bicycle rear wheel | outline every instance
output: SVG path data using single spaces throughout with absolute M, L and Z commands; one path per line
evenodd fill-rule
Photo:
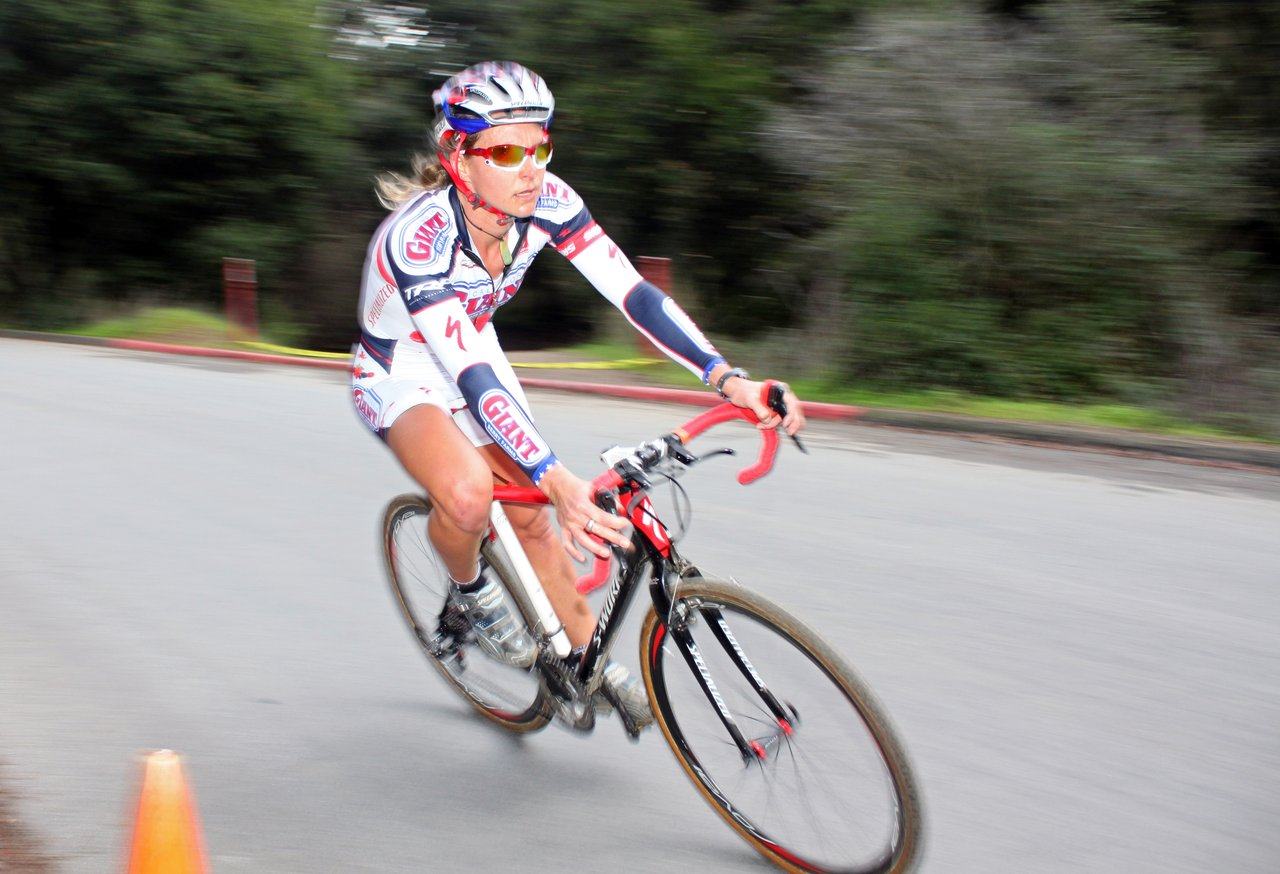
M 641 668 L 657 722 L 682 768 L 715 811 L 757 851 L 784 870 L 896 874 L 911 869 L 921 842 L 921 807 L 908 759 L 881 707 L 855 672 L 811 630 L 775 605 L 733 583 L 693 577 L 679 584 L 671 616 L 672 632 L 651 606 L 641 628 Z M 698 650 L 702 665 L 754 754 L 746 761 L 698 681 L 698 674 L 675 640 L 683 625 Z M 747 675 L 754 670 L 786 715 L 780 719 Z M 735 644 L 749 669 L 744 669 L 732 652 Z
M 384 513 L 383 542 L 388 578 L 398 606 L 423 652 L 446 680 L 483 716 L 514 732 L 528 732 L 544 727 L 551 716 L 538 673 L 507 666 L 486 655 L 472 642 L 457 642 L 439 628 L 439 615 L 447 594 L 448 574 L 427 533 L 427 521 L 433 509 L 429 499 L 407 493 L 392 500 Z M 486 538 L 481 549 L 502 586 L 507 589 L 507 563 L 491 552 L 493 546 Z M 514 607 L 516 600 L 508 593 L 508 600 Z

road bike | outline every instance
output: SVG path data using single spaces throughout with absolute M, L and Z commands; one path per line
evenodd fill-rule
M 630 448 L 614 447 L 600 456 L 609 468 L 592 482 L 598 505 L 632 522 L 629 548 L 611 547 L 612 560 L 597 560 L 593 574 L 579 581 L 580 592 L 599 587 L 616 570 L 586 652 L 573 664 L 568 639 L 506 516 L 503 504 L 547 504 L 547 498 L 534 487 L 495 486 L 488 533 L 480 549 L 537 642 L 537 658 L 527 670 L 506 665 L 480 651 L 464 622 L 446 606 L 448 575 L 426 536 L 430 499 L 408 493 L 392 500 L 384 512 L 383 553 L 397 603 L 421 649 L 444 677 L 482 716 L 514 732 L 532 732 L 554 721 L 582 733 L 594 729 L 604 668 L 626 611 L 643 584 L 652 599 L 641 625 L 639 648 L 642 676 L 656 723 L 685 773 L 717 814 L 767 860 L 788 871 L 904 872 L 918 859 L 922 835 L 921 801 L 904 746 L 868 686 L 836 651 L 794 616 L 733 580 L 706 578 L 679 551 L 648 495 L 657 477 L 672 481 L 705 457 L 734 453 L 726 448 L 695 456 L 686 444 L 713 426 L 736 419 L 758 424 L 754 413 L 727 403 L 711 408 L 663 437 Z M 740 484 L 751 483 L 772 469 L 779 442 L 777 431 L 765 430 L 758 459 L 738 474 Z M 774 410 L 784 414 L 781 386 L 768 382 L 765 397 Z M 623 709 L 615 710 L 634 739 L 639 731 Z

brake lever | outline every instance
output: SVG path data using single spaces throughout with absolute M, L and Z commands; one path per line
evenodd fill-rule
M 662 439 L 666 446 L 666 454 L 682 464 L 690 466 L 698 461 L 699 457 L 693 454 L 675 434 L 665 434 Z
M 787 407 L 784 399 L 787 388 L 784 383 L 773 382 L 770 386 L 768 391 L 767 404 L 772 411 L 784 419 L 787 413 Z M 788 435 L 802 453 L 808 454 L 808 450 L 796 434 Z

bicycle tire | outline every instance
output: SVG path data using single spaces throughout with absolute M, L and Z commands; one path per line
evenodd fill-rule
M 426 521 L 433 508 L 429 498 L 414 494 L 403 494 L 391 500 L 384 513 L 382 531 L 383 552 L 388 579 L 400 613 L 422 652 L 450 686 L 483 717 L 517 734 L 542 729 L 551 718 L 546 689 L 537 674 L 501 665 L 472 646 L 466 648 L 464 657 L 443 659 L 434 655 L 431 640 L 437 625 L 437 614 L 444 600 L 447 575 L 426 534 Z M 509 590 L 509 567 L 486 537 L 480 548 L 502 585 Z M 414 530 L 404 528 L 412 520 L 421 521 Z M 396 545 L 404 533 L 403 548 Z M 474 670 L 465 666 L 473 662 Z
M 718 815 L 765 858 L 786 871 L 839 871 L 860 874 L 897 874 L 911 870 L 919 856 L 923 829 L 921 802 L 908 757 L 881 705 L 855 671 L 813 631 L 779 607 L 733 582 L 693 577 L 680 582 L 674 601 L 690 607 L 695 620 L 687 624 L 722 698 L 732 709 L 734 701 L 744 701 L 739 721 L 745 732 L 780 726 L 712 632 L 704 607 L 719 608 L 749 661 L 796 718 L 794 732 L 774 731 L 772 758 L 745 763 L 654 607 L 649 608 L 642 625 L 640 647 L 642 674 L 656 721 L 683 771 Z M 856 784 L 861 797 L 865 783 L 842 782 L 841 764 L 851 763 L 855 757 L 878 760 L 885 808 L 881 815 L 890 834 L 875 841 L 885 846 L 846 861 L 819 858 L 794 846 L 791 836 L 769 831 L 754 808 L 760 806 L 734 801 L 730 796 L 765 788 L 766 809 L 777 801 L 789 767 L 797 773 L 809 768 L 810 740 L 835 750 L 815 770 L 816 782 L 829 785 L 834 794 Z M 811 819 L 825 848 L 828 831 L 818 820 L 834 823 L 841 842 L 854 843 L 854 831 L 868 825 L 823 799 L 823 806 L 799 804 L 799 817 L 781 806 L 779 816 L 796 818 L 795 832 Z M 810 683 L 820 680 L 827 702 L 807 715 L 797 710 L 788 697 L 796 683 L 790 679 L 774 685 L 775 673 L 785 675 L 788 669 Z M 825 717 L 828 711 L 837 717 L 827 733 L 840 736 L 838 743 L 823 734 L 823 726 L 812 727 L 813 717 Z M 846 745 L 846 733 L 869 749 L 858 753 Z M 709 768 L 708 759 L 715 760 L 721 783 Z M 678 686 L 679 703 L 673 703 L 673 686 Z

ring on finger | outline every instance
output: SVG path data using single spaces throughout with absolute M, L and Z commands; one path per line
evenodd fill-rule
M 585 532 L 589 534 L 591 533 L 594 526 L 594 519 L 589 519 L 584 527 Z

